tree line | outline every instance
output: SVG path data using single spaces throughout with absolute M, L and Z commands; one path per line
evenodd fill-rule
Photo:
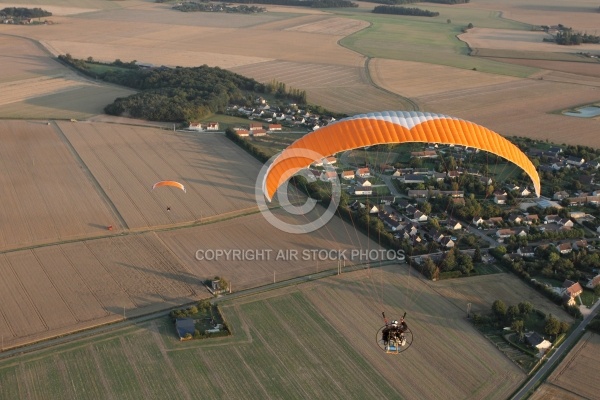
M 219 3 L 212 3 L 207 1 L 202 3 L 190 2 L 185 2 L 173 7 L 173 9 L 184 12 L 216 12 L 239 13 L 247 14 L 254 13 L 265 12 L 266 8 L 262 7 L 242 5 L 238 6 L 230 6 L 225 4 Z
M 416 16 L 435 17 L 439 16 L 439 12 L 433 12 L 428 10 L 424 10 L 417 8 L 401 7 L 390 5 L 383 5 L 377 6 L 372 10 L 373 13 L 390 14 L 401 15 Z
M 418 3 L 427 3 L 448 4 L 450 5 L 455 4 L 462 4 L 469 3 L 471 0 L 365 0 L 363 1 L 382 4 L 393 5 L 409 4 Z
M 3 16 L 17 18 L 38 18 L 52 16 L 51 12 L 44 10 L 40 8 L 34 8 L 12 7 L 8 7 L 0 10 L 0 16 Z
M 353 8 L 358 7 L 358 4 L 347 0 L 239 0 L 235 3 L 250 4 L 267 4 L 276 5 L 295 6 L 300 7 L 323 8 Z
M 109 115 L 122 115 L 155 121 L 178 122 L 197 120 L 218 112 L 224 112 L 230 104 L 249 105 L 258 94 L 273 93 L 278 97 L 296 103 L 305 104 L 306 92 L 278 86 L 274 88 L 247 77 L 216 67 L 203 66 L 197 67 L 181 67 L 171 68 L 163 67 L 146 69 L 138 66 L 135 61 L 126 63 L 118 60 L 107 65 L 115 67 L 104 69 L 100 72 L 90 66 L 95 62 L 90 58 L 86 61 L 73 58 L 69 54 L 59 56 L 60 60 L 95 78 L 141 91 L 127 97 L 118 98 L 103 110 Z

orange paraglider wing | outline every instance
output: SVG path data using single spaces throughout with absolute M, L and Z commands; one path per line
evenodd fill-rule
M 484 127 L 471 122 L 440 114 L 420 112 L 386 111 L 358 115 L 340 120 L 308 134 L 290 145 L 273 161 L 263 179 L 262 187 L 265 197 L 270 201 L 281 184 L 286 181 L 299 171 L 315 161 L 314 155 L 318 154 L 325 157 L 342 151 L 379 144 L 394 143 L 417 142 L 461 145 L 486 151 L 497 155 L 517 165 L 528 174 L 533 183 L 536 195 L 540 196 L 540 179 L 535 167 L 526 155 L 516 146 L 500 135 Z
M 180 183 L 175 181 L 159 181 L 153 185 L 152 189 L 156 189 L 158 187 L 166 186 L 170 186 L 178 188 L 186 192 L 186 190 L 183 184 Z

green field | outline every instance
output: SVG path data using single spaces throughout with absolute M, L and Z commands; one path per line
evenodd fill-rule
M 54 399 L 64 398 L 91 399 L 111 398 L 132 399 L 198 398 L 198 393 L 203 398 L 323 398 L 327 396 L 348 399 L 382 398 L 399 397 L 395 391 L 318 313 L 300 292 L 268 299 L 251 301 L 241 304 L 234 302 L 223 306 L 224 313 L 235 334 L 231 337 L 183 342 L 178 340 L 171 322 L 166 317 L 96 337 L 84 339 L 35 353 L 18 356 L 0 362 L 0 382 L 3 398 Z
M 363 11 L 351 14 L 343 13 L 347 17 L 352 17 L 370 22 L 371 26 L 341 40 L 339 44 L 370 57 L 430 63 L 469 69 L 475 68 L 479 71 L 525 78 L 538 70 L 534 68 L 508 64 L 470 56 L 468 46 L 456 37 L 470 22 L 479 27 L 503 29 L 530 30 L 528 25 L 500 18 L 497 12 L 491 13 L 479 10 L 453 9 L 432 7 L 428 4 L 426 8 L 440 13 L 439 17 L 427 18 L 374 14 Z M 446 23 L 449 18 L 452 23 Z

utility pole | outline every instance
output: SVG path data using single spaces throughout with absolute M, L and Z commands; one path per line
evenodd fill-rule
M 467 318 L 469 319 L 470 317 L 471 303 L 467 303 Z
M 123 307 L 123 319 L 125 320 L 126 319 L 125 308 L 125 304 Z
M 276 272 L 274 270 L 273 273 L 273 283 L 276 283 L 276 274 L 275 276 Z

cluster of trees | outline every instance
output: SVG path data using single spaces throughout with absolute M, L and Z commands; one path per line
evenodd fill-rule
M 238 0 L 237 3 L 252 4 L 268 4 L 303 7 L 322 8 L 337 8 L 354 7 L 358 7 L 358 4 L 347 0 Z
M 252 145 L 249 141 L 245 140 L 237 135 L 233 129 L 227 128 L 225 132 L 226 137 L 228 138 L 245 150 L 254 157 L 263 163 L 267 162 L 270 158 L 269 155 L 262 150 Z
M 190 306 L 184 309 L 180 309 L 172 310 L 169 315 L 173 319 L 182 318 L 186 318 L 198 315 L 199 314 L 212 314 L 212 307 L 211 303 L 207 300 L 203 300 L 193 306 Z
M 401 15 L 416 16 L 435 17 L 439 16 L 439 12 L 433 12 L 428 10 L 424 10 L 417 8 L 400 7 L 396 6 L 388 5 L 382 5 L 380 6 L 376 6 L 372 11 L 373 13 L 390 14 Z
M 6 17 L 10 17 L 18 19 L 33 18 L 38 18 L 52 16 L 51 12 L 44 10 L 40 8 L 32 8 L 12 7 L 8 7 L 0 10 L 0 16 Z
M 172 8 L 183 12 L 215 12 L 238 13 L 249 14 L 254 13 L 265 12 L 266 8 L 262 7 L 242 5 L 238 6 L 231 6 L 221 3 L 215 3 L 205 2 L 201 3 L 193 2 L 185 2 Z
M 526 262 L 522 260 L 511 260 L 503 257 L 507 252 L 506 246 L 498 246 L 489 250 L 489 254 L 496 258 L 500 265 L 513 272 L 522 279 L 525 283 L 534 288 L 539 292 L 558 305 L 562 305 L 565 310 L 571 315 L 576 318 L 581 318 L 582 316 L 581 312 L 577 306 L 568 306 L 564 301 L 562 297 L 549 287 L 538 281 L 532 278 L 532 274 L 536 271 L 530 269 Z M 541 264 L 543 266 L 546 261 L 542 261 Z
M 454 278 L 470 274 L 474 267 L 474 262 L 481 262 L 482 256 L 479 247 L 476 247 L 473 257 L 466 253 L 461 251 L 456 247 L 454 247 L 444 255 L 442 261 L 436 265 L 436 264 L 431 258 L 427 257 L 423 262 L 421 271 L 428 279 L 436 280 Z
M 273 80 L 266 84 L 264 89 L 265 93 L 273 94 L 278 98 L 286 98 L 291 99 L 295 101 L 299 104 L 307 104 L 307 96 L 306 91 L 300 89 L 288 88 L 285 83 Z
M 197 120 L 218 112 L 224 112 L 227 106 L 233 103 L 240 104 L 251 104 L 253 99 L 259 94 L 270 93 L 271 88 L 252 79 L 217 67 L 209 67 L 205 65 L 198 67 L 155 68 L 147 69 L 140 68 L 134 61 L 127 63 L 118 60 L 107 65 L 114 66 L 98 72 L 90 67 L 86 61 L 74 59 L 68 54 L 58 58 L 86 74 L 106 81 L 139 90 L 139 93 L 126 97 L 117 99 L 105 107 L 105 113 L 112 115 L 123 115 L 150 120 L 173 122 L 179 122 Z M 303 91 L 287 90 L 275 92 L 277 96 L 293 102 L 302 102 L 307 98 Z
M 512 330 L 518 333 L 522 339 L 526 329 L 525 322 L 526 318 L 534 311 L 532 303 L 526 302 L 521 302 L 517 305 L 508 306 L 501 300 L 495 300 L 492 305 L 491 310 L 491 322 L 497 327 L 510 326 Z M 562 322 L 555 317 L 549 314 L 545 319 L 543 332 L 547 335 L 554 337 L 562 333 L 567 333 L 571 326 L 566 322 Z M 480 323 L 486 320 L 478 315 L 475 319 Z
M 561 24 L 558 24 L 558 31 L 555 36 L 554 40 L 557 44 L 564 45 L 579 45 L 583 43 L 591 43 L 596 44 L 600 43 L 600 36 L 577 32 L 572 29 Z M 541 26 L 546 32 L 551 28 L 548 26 Z M 548 40 L 544 39 L 544 41 L 551 41 L 553 40 Z
M 405 4 L 422 3 L 426 3 L 449 4 L 462 4 L 469 3 L 471 0 L 366 0 L 364 1 L 382 4 L 395 5 Z

